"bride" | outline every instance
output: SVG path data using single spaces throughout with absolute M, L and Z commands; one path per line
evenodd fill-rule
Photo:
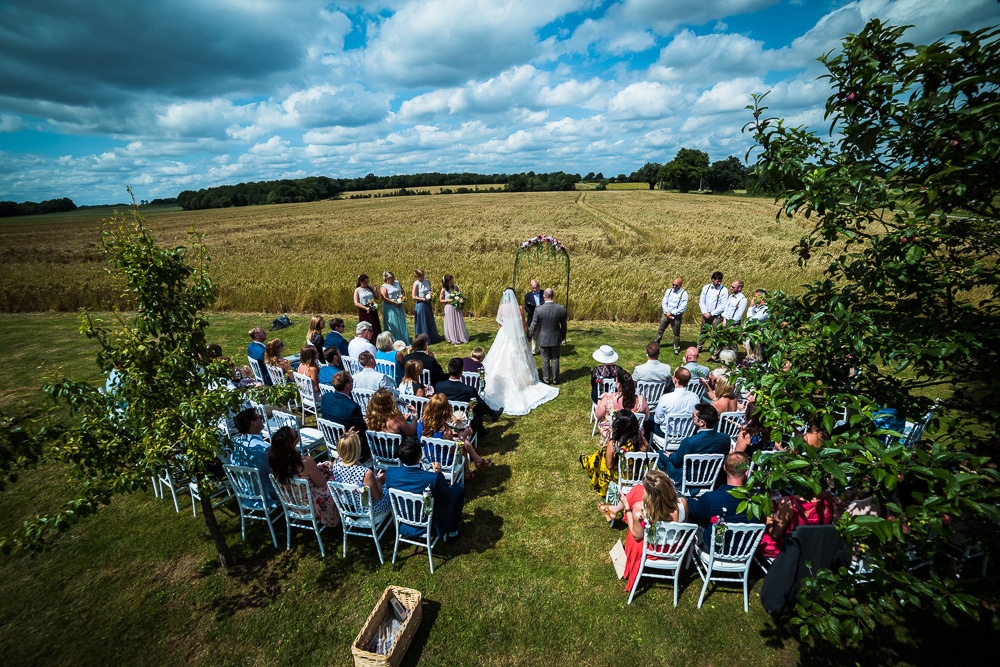
M 508 288 L 504 290 L 497 316 L 497 321 L 500 327 L 495 340 L 483 362 L 486 374 L 485 402 L 494 410 L 503 407 L 505 413 L 511 415 L 524 415 L 534 408 L 558 396 L 559 389 L 539 382 L 537 369 L 528 345 L 528 340 L 525 333 L 525 320 L 514 291 Z

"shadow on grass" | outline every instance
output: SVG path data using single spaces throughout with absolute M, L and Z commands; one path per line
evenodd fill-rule
M 903 664 L 924 665 L 953 662 L 958 659 L 964 662 L 970 659 L 993 660 L 1000 649 L 1000 634 L 992 628 L 988 619 L 978 622 L 959 617 L 959 626 L 952 627 L 936 619 L 925 610 L 913 610 L 899 618 L 895 628 L 878 628 L 857 646 L 841 647 L 822 641 L 800 642 L 798 626 L 792 626 L 786 618 L 775 622 L 760 632 L 769 647 L 780 650 L 798 647 L 800 654 L 800 664 L 835 667 L 846 664 L 867 665 L 890 665 Z
M 520 433 L 507 433 L 512 424 L 509 422 L 504 423 L 499 423 L 490 427 L 491 433 L 480 445 L 481 450 L 480 454 L 486 456 L 494 454 L 506 454 L 516 449 L 519 444 L 520 437 Z
M 243 611 L 267 607 L 281 595 L 283 582 L 288 578 L 289 574 L 298 568 L 298 560 L 293 557 L 294 552 L 280 551 L 276 553 L 269 539 L 254 540 L 255 544 L 243 542 L 231 548 L 237 563 L 226 573 L 229 578 L 239 584 L 231 594 L 218 596 L 211 602 L 217 619 L 229 618 Z
M 576 368 L 566 371 L 561 371 L 559 380 L 561 384 L 583 377 L 589 377 L 591 373 L 591 369 L 587 367 L 580 368 Z
M 421 607 L 422 615 L 421 622 L 409 646 L 401 663 L 402 666 L 412 666 L 418 664 L 422 655 L 423 649 L 429 637 L 439 613 L 441 606 L 439 602 L 423 597 L 421 601 Z
M 466 502 L 475 498 L 495 496 L 504 491 L 506 482 L 511 478 L 511 470 L 508 465 L 494 464 L 481 473 L 476 473 L 475 478 L 466 484 Z

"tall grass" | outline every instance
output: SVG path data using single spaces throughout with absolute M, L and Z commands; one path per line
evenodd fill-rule
M 143 213 L 160 242 L 183 244 L 190 229 L 204 233 L 217 270 L 220 310 L 267 312 L 353 312 L 352 295 L 358 273 L 366 272 L 377 287 L 384 269 L 392 270 L 408 291 L 414 267 L 423 267 L 435 287 L 444 273 L 452 273 L 469 298 L 468 307 L 472 314 L 494 313 L 503 287 L 511 285 L 514 255 L 521 241 L 537 234 L 551 234 L 565 243 L 572 259 L 570 309 L 571 318 L 646 321 L 657 318 L 660 298 L 674 276 L 684 276 L 688 290 L 695 294 L 714 269 L 745 280 L 748 287 L 793 289 L 816 274 L 799 268 L 790 248 L 801 234 L 800 223 L 775 224 L 773 203 L 761 199 L 629 190 L 463 195 L 347 200 L 189 212 L 159 208 Z M 120 305 L 118 292 L 104 271 L 97 230 L 102 211 L 87 210 L 77 213 L 14 219 L 0 224 L 0 259 L 7 269 L 0 278 L 0 311 L 13 312 L 105 308 Z M 562 263 L 530 260 L 519 265 L 519 292 L 533 276 L 555 289 L 560 301 L 566 292 Z M 697 309 L 688 309 L 692 323 Z

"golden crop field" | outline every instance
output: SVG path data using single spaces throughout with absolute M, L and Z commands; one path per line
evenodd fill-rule
M 414 267 L 422 267 L 434 287 L 448 271 L 467 295 L 471 315 L 494 314 L 503 287 L 511 284 L 515 254 L 521 242 L 540 233 L 553 236 L 566 244 L 571 260 L 569 316 L 576 319 L 656 320 L 660 298 L 674 276 L 681 275 L 693 299 L 714 269 L 745 281 L 747 292 L 758 287 L 792 290 L 818 275 L 817 268 L 801 269 L 790 249 L 803 232 L 802 221 L 775 222 L 776 205 L 769 199 L 686 194 L 644 190 L 469 194 L 333 200 L 311 203 L 193 211 L 153 208 L 142 212 L 160 243 L 186 244 L 189 229 L 204 233 L 220 288 L 217 309 L 250 312 L 354 312 L 352 297 L 358 273 L 368 273 L 377 287 L 384 269 L 393 270 L 408 294 Z M 104 270 L 98 231 L 102 210 L 89 209 L 68 214 L 6 219 L 0 223 L 0 260 L 5 268 L 0 281 L 0 311 L 15 312 L 114 307 L 117 294 Z M 556 289 L 557 301 L 564 302 L 566 290 L 563 263 L 531 255 L 519 265 L 517 291 L 522 292 L 531 276 Z M 697 308 L 687 309 L 693 322 Z

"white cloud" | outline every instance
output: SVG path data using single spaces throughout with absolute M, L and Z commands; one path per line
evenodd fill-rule
M 608 103 L 608 111 L 610 116 L 620 119 L 639 119 L 658 118 L 669 114 L 681 96 L 681 90 L 679 86 L 669 86 L 655 82 L 640 82 L 629 85 L 611 98 Z

